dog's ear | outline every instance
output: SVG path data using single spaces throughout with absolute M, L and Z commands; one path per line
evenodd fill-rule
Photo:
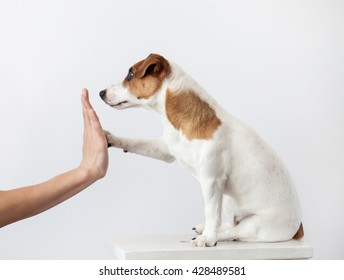
M 165 58 L 160 55 L 156 54 L 150 54 L 143 62 L 142 64 L 135 73 L 137 78 L 143 78 L 148 75 L 160 76 L 169 74 L 169 66 L 168 62 Z

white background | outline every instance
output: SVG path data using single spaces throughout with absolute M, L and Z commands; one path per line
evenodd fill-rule
M 82 87 L 89 88 L 92 102 L 105 128 L 120 136 L 141 137 L 158 137 L 163 129 L 153 114 L 142 109 L 114 111 L 100 100 L 98 91 L 123 79 L 129 67 L 152 52 L 159 53 L 179 64 L 204 87 L 226 108 L 253 127 L 284 159 L 295 181 L 303 207 L 303 221 L 306 238 L 314 247 L 314 259 L 344 259 L 344 169 L 344 4 L 341 0 L 313 1 L 134 1 L 6 1 L 0 1 L 0 189 L 8 189 L 38 183 L 77 166 L 81 159 L 82 127 L 80 96 Z M 105 248 L 106 237 L 112 235 L 131 235 L 192 233 L 191 228 L 203 220 L 203 201 L 199 184 L 176 163 L 169 164 L 111 149 L 110 154 L 110 166 L 106 177 L 75 197 L 40 215 L 0 229 L 0 259 L 101 259 L 110 257 Z

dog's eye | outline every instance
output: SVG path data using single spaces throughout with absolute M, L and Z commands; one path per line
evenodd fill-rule
M 129 81 L 133 78 L 134 74 L 131 69 L 129 69 L 126 79 L 128 81 Z

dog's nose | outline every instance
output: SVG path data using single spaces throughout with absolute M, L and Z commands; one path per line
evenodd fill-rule
M 100 92 L 99 94 L 102 99 L 104 99 L 104 97 L 106 94 L 107 90 L 106 89 L 101 91 Z

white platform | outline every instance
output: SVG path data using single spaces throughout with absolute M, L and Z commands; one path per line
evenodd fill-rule
M 196 260 L 198 259 L 225 260 L 264 259 L 307 259 L 312 258 L 313 251 L 312 247 L 303 240 L 292 240 L 284 242 L 272 243 L 253 243 L 233 241 L 223 242 L 218 242 L 217 246 L 205 248 L 201 247 L 192 247 L 190 241 L 193 236 L 183 235 L 174 235 L 168 236 L 165 235 L 161 236 L 150 236 L 112 237 L 107 240 L 107 246 L 113 258 L 123 260 L 171 260 L 184 259 Z

